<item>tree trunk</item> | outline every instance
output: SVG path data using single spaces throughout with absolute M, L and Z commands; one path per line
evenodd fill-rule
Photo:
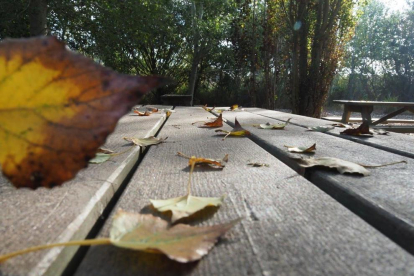
M 31 0 L 28 10 L 30 26 L 30 36 L 34 36 L 47 35 L 47 0 Z
M 189 91 L 191 96 L 191 100 L 190 105 L 193 106 L 194 101 L 194 97 L 196 85 L 197 75 L 197 69 L 201 59 L 201 53 L 199 43 L 200 38 L 197 26 L 198 23 L 197 20 L 201 20 L 203 16 L 203 5 L 201 2 L 198 14 L 197 13 L 196 5 L 194 1 L 192 4 L 192 11 L 191 9 L 192 14 L 193 36 L 193 58 L 192 63 L 189 80 Z

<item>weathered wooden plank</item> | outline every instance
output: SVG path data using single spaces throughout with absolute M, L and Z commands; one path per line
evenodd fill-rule
M 73 240 L 84 239 L 137 160 L 140 154 L 139 146 L 121 155 L 113 157 L 104 164 L 90 164 L 88 168 L 80 172 L 76 178 L 60 187 L 49 190 L 41 188 L 34 191 L 26 189 L 15 189 L 4 177 L 0 177 L 0 245 L 0 255 L 28 247 L 43 244 Z M 12 259 L 1 265 L 0 270 L 0 275 L 59 275 L 69 262 L 76 251 L 77 247 L 66 247 L 36 252 Z M 129 147 L 127 142 L 123 140 L 124 136 L 138 136 L 153 135 L 158 131 L 165 119 L 165 114 L 154 114 L 149 117 L 138 117 L 132 113 L 125 116 L 120 120 L 114 133 L 109 136 L 104 146 L 118 152 L 126 151 Z
M 328 171 L 312 171 L 307 175 L 311 181 L 330 194 L 346 206 L 360 215 L 366 220 L 385 233 L 408 250 L 414 253 L 414 201 L 412 200 L 414 183 L 414 163 L 408 158 L 408 164 L 401 164 L 382 168 L 372 169 L 372 175 L 365 177 L 343 175 Z M 283 130 L 273 130 L 257 129 L 250 125 L 269 122 L 278 123 L 275 120 L 247 112 L 225 112 L 223 116 L 230 122 L 234 122 L 236 116 L 241 124 L 253 134 L 252 139 L 294 169 L 299 171 L 303 171 L 291 157 L 284 146 L 310 146 L 316 142 L 317 150 L 313 157 L 336 157 L 360 164 L 375 165 L 400 161 L 407 159 L 395 154 L 322 133 L 310 131 L 295 125 L 289 125 Z M 293 117 L 292 121 L 300 122 L 298 117 Z
M 373 147 L 397 154 L 407 157 L 414 158 L 414 147 L 412 146 L 414 142 L 414 137 L 409 135 L 397 133 L 391 133 L 387 135 L 375 135 L 369 138 L 365 137 L 360 137 L 345 135 L 340 135 L 340 132 L 344 129 L 337 128 L 325 134 L 327 134 L 349 140 L 355 142 Z M 286 121 L 288 118 L 292 118 L 291 123 L 298 126 L 307 127 L 326 125 L 329 125 L 330 123 L 320 119 L 303 116 L 287 113 L 256 108 L 246 108 L 245 111 L 282 121 Z
M 197 196 L 213 196 L 228 195 L 224 203 L 216 213 L 211 211 L 197 217 L 197 222 L 203 224 L 218 224 L 242 216 L 242 222 L 234 227 L 208 255 L 198 262 L 187 264 L 176 263 L 161 255 L 142 253 L 106 246 L 91 247 L 75 275 L 265 275 L 385 275 L 414 273 L 414 258 L 358 217 L 247 138 L 229 138 L 223 141 L 210 129 L 198 128 L 190 124 L 213 116 L 199 108 L 176 108 L 177 112 L 170 117 L 159 136 L 168 136 L 168 142 L 150 149 L 138 168 L 115 209 L 148 213 L 155 212 L 148 207 L 149 199 L 164 199 L 185 194 L 188 177 L 187 159 L 176 156 L 177 151 L 190 155 L 219 158 L 229 153 L 229 161 L 224 171 L 196 168 L 193 178 L 193 194 Z M 254 168 L 246 164 L 254 161 L 267 163 L 270 167 Z M 103 229 L 99 236 L 108 236 L 109 222 Z

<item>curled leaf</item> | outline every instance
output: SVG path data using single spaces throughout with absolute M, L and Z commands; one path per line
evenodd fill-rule
M 111 154 L 115 152 L 109 149 L 103 148 L 99 148 L 97 152 L 98 153 L 100 153 Z
M 332 126 L 318 126 L 314 127 L 308 127 L 308 130 L 312 131 L 323 132 L 323 133 L 326 132 L 333 130 L 336 127 Z
M 157 108 L 151 107 L 147 107 L 147 110 L 152 113 L 156 113 L 160 110 Z
M 142 138 L 128 137 L 124 137 L 124 140 L 131 142 L 136 145 L 143 147 L 159 144 L 165 142 L 165 140 L 169 137 L 163 138 L 157 138 L 153 136 L 149 136 L 151 137 Z
M 284 129 L 289 123 L 292 118 L 290 118 L 285 122 L 287 123 L 277 124 L 269 124 L 271 123 L 261 124 L 259 126 L 259 128 L 264 129 Z
M 351 128 L 349 127 L 351 126 L 340 123 L 334 123 L 330 125 L 336 127 L 341 128 Z
M 239 107 L 236 103 L 235 105 L 232 105 L 229 110 L 231 111 L 235 111 L 235 110 L 239 109 Z
M 78 171 L 86 166 L 89 160 L 94 157 L 97 150 L 104 142 L 108 134 L 113 131 L 119 118 L 129 111 L 146 92 L 166 82 L 162 77 L 144 77 L 121 75 L 96 63 L 89 59 L 66 49 L 64 44 L 53 37 L 39 37 L 35 38 L 14 40 L 5 39 L 0 44 L 0 162 L 3 174 L 17 187 L 25 187 L 36 188 L 40 186 L 51 187 L 59 185 L 75 176 Z
M 388 135 L 389 133 L 389 132 L 383 129 L 374 129 L 374 133 L 380 135 Z
M 256 162 L 252 162 L 247 164 L 247 165 L 254 167 L 269 167 L 269 164 Z
M 299 147 L 285 146 L 288 150 L 289 152 L 298 153 L 314 153 L 316 149 L 316 143 L 309 147 Z
M 228 162 L 228 154 L 225 155 L 223 159 L 215 159 L 199 157 L 192 156 L 192 157 L 186 155 L 180 152 L 177 152 L 177 155 L 189 159 L 189 166 L 200 164 L 205 164 L 210 166 L 214 168 L 223 168 L 225 167 L 225 163 Z
M 213 247 L 219 237 L 224 234 L 237 223 L 241 220 L 238 219 L 225 224 L 210 226 L 196 227 L 180 224 L 170 227 L 167 222 L 159 218 L 149 215 L 137 214 L 125 212 L 121 210 L 115 215 L 110 232 L 111 243 L 119 247 L 150 252 L 159 252 L 164 254 L 171 259 L 183 263 L 199 260 Z
M 210 122 L 207 122 L 200 126 L 197 127 L 202 128 L 209 128 L 222 127 L 223 125 L 222 113 L 221 115 L 220 113 L 219 117 L 216 117 L 218 118 Z M 195 124 L 194 122 L 193 124 Z
M 299 159 L 295 159 L 301 167 L 308 168 L 318 166 L 337 169 L 341 174 L 348 173 L 354 173 L 361 174 L 364 176 L 370 175 L 370 172 L 362 166 L 358 164 L 348 161 L 337 158 L 329 157 L 324 157 L 320 158 Z
M 171 221 L 174 222 L 182 218 L 187 217 L 209 206 L 220 206 L 225 196 L 219 197 L 196 197 L 189 194 L 184 196 L 162 200 L 150 200 L 154 208 L 161 212 L 172 211 L 172 216 Z
M 208 109 L 207 104 L 204 106 L 202 106 L 203 109 L 209 112 L 215 109 L 215 107 L 211 108 L 209 108 Z
M 371 136 L 374 134 L 370 132 L 369 125 L 367 122 L 363 122 L 358 128 L 351 128 L 347 129 L 342 132 L 339 133 L 342 134 L 356 136 L 360 136 L 364 135 L 367 136 Z
M 222 140 L 224 141 L 228 136 L 244 136 L 252 134 L 248 131 L 242 128 L 242 127 L 238 121 L 237 122 L 237 118 L 235 118 L 235 126 L 231 131 L 221 130 L 223 129 L 215 130 L 216 134 L 218 132 L 220 132 L 225 134 L 225 136 Z
M 145 111 L 146 112 L 141 112 L 137 110 L 134 110 L 134 113 L 138 114 L 138 116 L 150 116 L 151 114 L 151 112 Z

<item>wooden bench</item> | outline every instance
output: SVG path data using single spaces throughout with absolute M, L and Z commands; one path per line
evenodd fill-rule
M 342 119 L 341 121 L 346 124 L 349 120 L 352 112 L 360 112 L 362 116 L 362 120 L 368 122 L 369 124 L 376 125 L 386 121 L 389 119 L 394 117 L 406 111 L 410 111 L 414 113 L 414 102 L 391 102 L 369 101 L 359 101 L 339 100 L 335 100 L 332 102 L 344 105 L 344 109 Z M 399 109 L 373 122 L 372 122 L 371 118 L 371 114 L 375 106 L 398 107 Z
M 77 258 L 73 257 L 77 247 L 36 252 L 12 259 L 0 266 L 1 275 L 58 275 L 64 270 L 66 274 L 85 275 L 269 275 L 291 274 L 312 275 L 318 274 L 338 275 L 406 275 L 414 273 L 414 258 L 408 251 L 414 245 L 409 227 L 412 223 L 412 200 L 407 202 L 412 193 L 413 175 L 411 160 L 407 164 L 375 169 L 369 177 L 344 176 L 325 171 L 308 171 L 304 177 L 287 155 L 283 145 L 306 144 L 317 140 L 317 156 L 342 154 L 342 158 L 372 164 L 384 159 L 391 162 L 401 160 L 401 156 L 348 140 L 337 138 L 321 133 L 306 132 L 302 126 L 290 125 L 283 131 L 268 131 L 246 126 L 252 133 L 251 138 L 228 138 L 224 141 L 211 129 L 198 128 L 191 123 L 216 117 L 199 107 L 178 107 L 162 127 L 153 127 L 165 121 L 162 115 L 138 118 L 128 115 L 122 119 L 116 131 L 108 140 L 107 146 L 117 150 L 125 146 L 122 136 L 141 136 L 160 128 L 159 137 L 169 137 L 167 142 L 150 148 L 136 169 L 130 168 L 131 174 L 122 185 L 125 189 L 118 199 L 111 187 L 113 180 L 108 177 L 120 168 L 130 156 L 118 156 L 113 162 L 90 166 L 73 181 L 58 189 L 29 191 L 16 190 L 3 180 L 0 185 L 0 216 L 1 254 L 41 243 L 107 236 L 113 214 L 119 208 L 136 212 L 155 213 L 149 206 L 149 199 L 160 199 L 184 195 L 188 179 L 188 161 L 176 155 L 177 151 L 190 155 L 219 158 L 229 153 L 229 162 L 222 171 L 196 168 L 193 178 L 193 191 L 196 196 L 214 196 L 227 195 L 223 205 L 215 212 L 203 212 L 193 224 L 209 225 L 226 222 L 237 217 L 245 218 L 224 236 L 208 255 L 198 262 L 183 264 L 171 261 L 163 255 L 137 252 L 108 246 L 91 247 L 84 256 L 78 253 Z M 249 124 L 282 120 L 269 118 L 281 114 L 261 109 L 247 109 L 243 112 L 225 112 L 224 116 L 231 125 L 236 115 L 242 124 Z M 356 205 L 380 223 L 369 221 L 350 207 L 354 202 L 361 202 Z M 103 227 L 88 232 L 99 219 L 102 213 L 105 217 Z M 112 195 L 100 196 L 103 183 L 107 183 Z M 248 162 L 268 163 L 269 167 L 249 167 Z M 83 235 L 66 234 L 77 228 L 82 229 Z M 395 231 L 386 231 L 378 226 L 385 223 Z M 408 243 L 404 251 L 397 243 Z M 398 175 L 392 182 L 389 174 Z M 231 129 L 228 124 L 222 128 Z M 295 123 L 301 121 L 296 116 Z M 404 237 L 396 237 L 398 233 Z

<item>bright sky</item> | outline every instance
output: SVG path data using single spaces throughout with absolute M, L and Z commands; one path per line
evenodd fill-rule
M 404 11 L 408 9 L 408 6 L 406 0 L 379 0 L 385 4 L 385 6 L 389 8 L 391 12 L 394 11 Z

